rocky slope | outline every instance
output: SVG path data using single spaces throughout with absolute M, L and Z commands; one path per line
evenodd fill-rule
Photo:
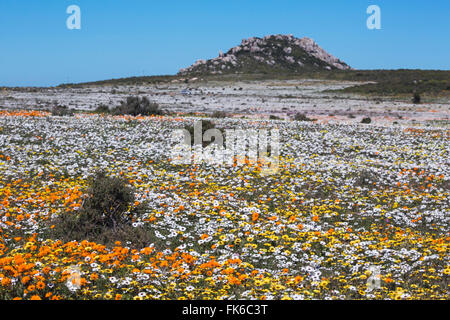
M 319 69 L 339 69 L 343 70 L 347 69 L 351 69 L 347 64 L 323 50 L 320 46 L 311 39 L 306 37 L 302 38 L 297 38 L 292 35 L 270 35 L 263 38 L 254 37 L 242 40 L 241 44 L 231 49 L 225 53 L 220 52 L 218 57 L 210 60 L 199 60 L 191 66 L 179 71 L 179 75 L 223 74 L 226 73 L 274 73 L 278 72 L 289 73 L 297 73 Z

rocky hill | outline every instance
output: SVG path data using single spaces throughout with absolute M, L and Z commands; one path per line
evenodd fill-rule
M 220 52 L 218 57 L 210 60 L 199 60 L 191 66 L 180 70 L 178 75 L 197 75 L 216 74 L 239 73 L 300 73 L 305 71 L 338 69 L 342 70 L 351 69 L 347 64 L 323 50 L 320 46 L 311 39 L 306 37 L 302 38 L 297 38 L 292 35 L 270 35 L 263 38 L 254 37 L 242 40 L 241 44 L 231 49 L 226 53 Z

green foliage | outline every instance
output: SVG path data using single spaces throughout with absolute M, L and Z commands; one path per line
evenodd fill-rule
M 126 182 L 126 181 L 120 178 L 107 176 L 104 172 L 97 172 L 92 179 L 89 191 L 89 195 L 85 201 L 84 206 L 84 210 L 88 215 L 93 217 L 98 223 L 109 227 L 113 227 L 125 221 L 127 217 L 124 213 L 128 210 L 129 206 L 134 202 L 134 191 Z
M 100 104 L 94 111 L 96 113 L 110 113 L 110 110 L 108 106 L 104 104 Z
M 161 115 L 162 111 L 159 109 L 159 105 L 153 102 L 150 102 L 147 97 L 142 97 L 142 98 L 130 96 L 118 106 L 114 108 L 111 112 L 115 115 L 130 115 L 135 116 L 142 115 L 140 116 L 157 115 Z
M 361 123 L 364 124 L 370 124 L 372 121 L 370 117 L 366 117 L 362 119 Z
M 223 111 L 214 111 L 212 115 L 211 116 L 211 117 L 216 118 L 225 118 L 227 117 L 227 113 Z
M 312 119 L 306 116 L 305 114 L 301 113 L 297 113 L 296 115 L 295 113 L 294 120 L 297 121 L 315 121 L 315 119 Z
M 419 93 L 418 92 L 414 92 L 412 101 L 413 101 L 414 104 L 420 104 L 421 102 L 421 97 Z
M 113 85 L 146 85 L 151 84 L 166 83 L 172 80 L 176 79 L 176 76 L 166 75 L 161 76 L 151 76 L 133 77 L 112 79 L 76 84 L 62 84 L 57 87 L 60 88 L 79 88 L 85 85 L 106 85 L 104 86 Z
M 111 244 L 117 241 L 121 241 L 130 242 L 137 246 L 144 245 L 150 241 L 146 232 L 139 228 L 133 228 L 131 224 L 131 218 L 133 214 L 139 214 L 147 208 L 145 203 L 133 208 L 135 199 L 134 190 L 125 180 L 120 178 L 107 176 L 104 172 L 98 172 L 90 178 L 90 183 L 86 197 L 82 206 L 78 211 L 69 213 L 63 213 L 51 222 L 54 226 L 50 233 L 51 237 L 66 241 L 81 240 L 86 239 L 105 244 Z
M 450 96 L 450 71 L 424 70 L 366 70 L 356 71 L 354 70 L 345 72 L 341 71 L 335 71 L 329 74 L 328 77 L 338 80 L 363 81 L 369 81 L 376 82 L 346 88 L 338 91 L 350 93 L 356 93 L 373 95 L 388 96 L 400 95 L 407 96 L 414 93 L 425 93 L 430 96 Z
M 66 106 L 59 105 L 52 108 L 51 113 L 54 116 L 73 116 L 74 112 Z
M 208 120 L 201 120 L 202 124 L 202 134 L 201 132 L 202 137 L 207 130 L 211 129 L 215 129 L 215 124 L 212 122 Z M 194 127 L 193 125 L 191 126 L 186 126 L 185 129 L 189 131 L 191 138 L 191 145 L 194 145 Z M 202 146 L 205 147 L 211 143 L 213 142 L 203 142 L 202 140 Z

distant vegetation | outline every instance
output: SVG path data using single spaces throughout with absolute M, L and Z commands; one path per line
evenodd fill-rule
M 419 93 L 417 92 L 415 92 L 413 96 L 413 103 L 417 104 L 421 103 L 421 97 Z
M 306 116 L 305 114 L 301 113 L 297 113 L 296 115 L 295 113 L 294 120 L 297 121 L 314 121 L 317 119 L 312 119 Z
M 226 112 L 222 111 L 214 111 L 211 116 L 214 118 L 227 118 L 228 116 Z
M 342 80 L 376 82 L 350 87 L 339 91 L 342 92 L 386 96 L 399 96 L 415 98 L 420 97 L 420 95 L 435 96 L 450 96 L 450 71 L 422 70 L 373 70 L 359 71 L 351 70 L 353 71 L 343 72 L 335 71 L 329 74 L 326 78 L 331 79 Z
M 364 124 L 370 124 L 372 121 L 370 117 L 366 117 L 362 119 L 361 123 Z
M 151 76 L 133 77 L 112 79 L 97 81 L 83 83 L 73 84 L 74 83 L 66 84 L 62 84 L 57 87 L 60 88 L 77 88 L 82 87 L 87 85 L 100 86 L 105 85 L 103 86 L 120 85 L 133 85 L 152 84 L 165 83 L 178 78 L 177 76 L 167 75 L 162 76 Z
M 158 104 L 149 100 L 145 97 L 130 96 L 124 101 L 122 101 L 120 105 L 115 107 L 111 109 L 107 106 L 103 104 L 99 105 L 94 112 L 97 113 L 109 113 L 115 115 L 147 116 L 152 115 L 162 115 L 163 113 Z
M 116 115 L 129 115 L 136 116 L 140 115 L 144 116 L 153 115 L 161 115 L 162 111 L 159 109 L 159 105 L 157 103 L 151 102 L 146 97 L 142 97 L 142 98 L 130 96 L 118 106 L 114 108 L 111 112 Z
M 59 105 L 54 107 L 51 110 L 51 114 L 54 116 L 72 116 L 74 115 L 74 111 L 70 109 L 66 106 Z
M 338 92 L 362 94 L 377 96 L 387 96 L 413 99 L 414 93 L 419 94 L 422 98 L 425 96 L 440 97 L 450 97 L 450 71 L 434 70 L 413 70 L 402 69 L 398 70 L 329 70 L 307 71 L 295 74 L 281 72 L 273 73 L 235 74 L 213 75 L 207 75 L 201 76 L 199 81 L 240 81 L 263 80 L 284 80 L 307 79 L 370 82 L 365 84 L 349 87 L 341 90 L 333 91 Z M 91 85 L 145 85 L 152 84 L 169 83 L 174 80 L 187 80 L 186 76 L 148 76 L 106 80 L 74 85 L 62 85 L 59 87 L 79 87 Z
M 206 131 L 210 129 L 216 129 L 214 122 L 207 120 L 203 120 L 201 121 L 202 127 L 201 137 L 203 137 Z M 191 145 L 193 145 L 195 144 L 194 137 L 195 132 L 194 127 L 194 125 L 189 125 L 184 128 L 185 129 L 190 133 L 191 139 Z M 205 147 L 211 143 L 212 142 L 202 141 L 202 146 Z

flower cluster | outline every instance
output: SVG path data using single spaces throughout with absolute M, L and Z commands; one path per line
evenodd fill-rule
M 282 121 L 252 121 L 241 119 L 221 119 L 219 126 L 225 129 L 253 128 L 278 129 L 280 133 L 280 154 L 279 171 L 270 175 L 264 174 L 258 163 L 236 166 L 224 166 L 208 164 L 175 164 L 170 157 L 172 130 L 194 123 L 194 118 L 107 116 L 79 114 L 73 117 L 55 117 L 43 112 L 0 112 L 0 299 L 449 299 L 449 259 L 449 129 L 412 129 L 356 125 L 323 124 Z M 66 242 L 52 238 L 52 222 L 58 216 L 77 211 L 82 205 L 88 177 L 99 169 L 127 179 L 136 189 L 136 205 L 146 202 L 146 210 L 132 216 L 132 227 L 145 229 L 152 240 L 143 246 L 117 241 L 113 246 L 86 240 Z M 74 265 L 79 272 L 77 286 L 69 286 Z M 379 278 L 379 286 L 371 286 L 368 279 Z

